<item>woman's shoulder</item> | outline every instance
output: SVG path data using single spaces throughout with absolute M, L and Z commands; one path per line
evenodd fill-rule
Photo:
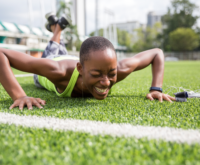
M 77 60 L 60 60 L 62 61 L 58 61 L 60 70 L 61 70 L 62 74 L 63 75 L 65 79 L 70 79 L 76 67 L 78 62 L 80 61 Z

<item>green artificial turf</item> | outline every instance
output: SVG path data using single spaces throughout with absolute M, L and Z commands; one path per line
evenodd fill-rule
M 39 89 L 34 86 L 32 77 L 18 78 L 18 80 L 28 96 L 39 97 L 47 101 L 46 106 L 42 110 L 35 108 L 31 111 L 26 108 L 22 112 L 17 108 L 10 110 L 8 109 L 12 102 L 12 101 L 3 89 L 1 86 L 0 91 L 1 96 L 0 103 L 0 111 L 10 113 L 43 116 L 50 116 L 62 118 L 66 118 L 85 119 L 99 121 L 108 121 L 114 123 L 130 123 L 134 125 L 166 126 L 179 128 L 190 129 L 188 128 L 195 129 L 200 128 L 200 99 L 188 99 L 188 101 L 182 103 L 178 102 L 170 103 L 165 101 L 161 103 L 156 100 L 152 101 L 147 100 L 145 97 L 151 84 L 151 68 L 149 67 L 146 69 L 133 73 L 123 81 L 115 85 L 112 90 L 112 94 L 104 100 L 100 101 L 93 98 L 59 98 L 53 93 L 43 89 Z M 179 90 L 171 87 L 171 86 L 188 88 L 193 90 L 200 89 L 200 62 L 172 62 L 170 63 L 166 63 L 163 89 L 165 93 L 173 94 Z
M 192 145 L 167 142 L 153 140 L 129 138 L 119 138 L 108 136 L 94 136 L 86 133 L 82 133 L 55 131 L 45 129 L 25 128 L 2 124 L 0 127 L 0 165 L 18 165 L 23 164 L 36 165 L 65 165 L 63 164 L 76 165 L 80 164 L 85 165 L 113 165 L 117 164 L 122 165 L 129 165 L 133 164 L 140 165 L 193 165 L 200 165 L 200 145 L 196 144 Z
M 196 164 L 200 164 L 200 145 L 191 145 L 143 139 L 138 140 L 134 138 L 114 138 L 110 136 L 94 136 L 84 133 L 66 132 L 41 129 L 17 127 L 12 125 L 0 124 L 0 164 L 66 164 L 154 164 L 184 164 L 188 165 Z M 10 111 L 8 108 L 13 102 L 1 85 L 0 87 L 0 112 L 14 113 L 20 115 L 26 115 L 49 116 L 63 118 L 85 119 L 99 121 L 108 121 L 114 123 L 129 123 L 135 125 L 166 126 L 187 129 L 200 129 L 200 99 L 188 99 L 188 101 L 183 103 L 178 102 L 170 103 L 165 101 L 161 104 L 156 100 L 151 102 L 145 98 L 151 84 L 151 68 L 149 67 L 141 71 L 134 72 L 123 81 L 115 85 L 112 90 L 112 94 L 103 101 L 99 101 L 92 98 L 59 98 L 53 93 L 35 87 L 32 77 L 16 78 L 29 96 L 38 97 L 45 99 L 47 103 L 44 109 L 39 109 L 27 110 L 27 107 L 21 112 L 17 107 Z M 178 91 L 178 87 L 183 87 L 187 89 L 195 90 L 200 89 L 200 62 L 167 62 L 165 68 L 165 72 L 163 88 L 164 92 L 171 95 Z M 13 71 L 16 73 L 21 74 L 17 71 Z

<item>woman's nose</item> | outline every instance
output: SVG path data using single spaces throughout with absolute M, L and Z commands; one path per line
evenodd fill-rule
M 109 81 L 108 77 L 103 78 L 101 81 L 100 79 L 100 83 L 102 86 L 109 87 L 110 85 L 110 79 Z

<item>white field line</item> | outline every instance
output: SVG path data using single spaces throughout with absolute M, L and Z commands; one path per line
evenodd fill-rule
M 83 132 L 89 133 L 93 135 L 108 135 L 120 137 L 134 137 L 139 139 L 145 137 L 149 139 L 153 139 L 162 140 L 169 142 L 188 143 L 188 144 L 199 143 L 200 145 L 200 130 L 186 130 L 174 128 L 165 127 L 145 126 L 134 126 L 130 124 L 114 124 L 103 122 L 85 120 L 67 119 L 62 119 L 51 117 L 26 116 L 21 116 L 13 114 L 5 113 L 0 113 L 0 123 L 9 124 L 13 124 L 17 126 L 44 128 L 56 130 L 68 131 Z
M 30 77 L 34 75 L 32 74 L 19 74 L 15 75 L 15 77 Z

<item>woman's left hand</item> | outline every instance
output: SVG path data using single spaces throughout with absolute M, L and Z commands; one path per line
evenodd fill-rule
M 175 97 L 173 97 L 167 94 L 162 93 L 158 91 L 151 91 L 150 93 L 146 95 L 146 98 L 152 101 L 155 99 L 157 99 L 161 102 L 163 102 L 163 100 L 164 100 L 168 101 L 172 103 L 172 101 L 176 101 Z

